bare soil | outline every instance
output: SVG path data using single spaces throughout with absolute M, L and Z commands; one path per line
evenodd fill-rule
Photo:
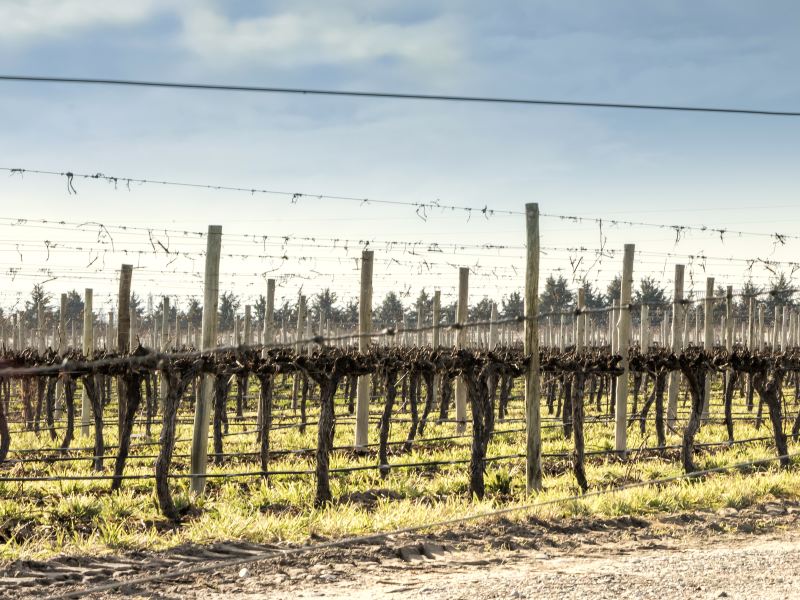
M 489 598 L 727 598 L 800 598 L 800 507 L 795 503 L 773 503 L 740 510 L 726 509 L 716 512 L 697 512 L 651 518 L 581 519 L 547 522 L 535 519 L 519 522 L 499 520 L 425 536 L 402 536 L 375 543 L 326 550 L 224 568 L 143 584 L 134 584 L 136 577 L 216 559 L 238 557 L 270 548 L 235 542 L 204 547 L 184 547 L 165 554 L 130 553 L 112 557 L 64 557 L 43 563 L 21 561 L 5 566 L 0 581 L 0 597 L 56 597 L 69 591 L 87 591 L 110 580 L 132 581 L 116 591 L 91 593 L 87 598 L 223 598 L 233 600 L 260 598 L 418 598 L 451 600 Z

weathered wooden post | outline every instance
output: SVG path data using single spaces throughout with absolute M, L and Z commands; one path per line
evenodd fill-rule
M 253 341 L 253 327 L 252 318 L 253 318 L 251 313 L 252 309 L 249 304 L 244 304 L 244 345 L 248 346 L 252 345 Z
M 295 334 L 295 344 L 294 342 L 295 351 L 298 355 L 302 353 L 303 347 L 300 341 L 304 336 L 306 304 L 306 298 L 303 294 L 298 297 L 297 314 L 297 320 Z M 292 402 L 292 410 L 296 411 L 299 405 L 298 400 L 300 392 L 300 372 L 293 372 Z
M 498 315 L 497 306 L 496 302 L 492 302 L 491 306 L 491 310 L 489 336 L 489 350 L 493 350 L 497 347 L 498 341 L 498 334 L 497 325 Z
M 90 360 L 94 350 L 94 345 L 93 310 L 92 306 L 93 292 L 91 288 L 86 288 L 84 300 L 83 349 L 82 350 L 85 357 Z M 82 393 L 81 414 L 81 434 L 84 436 L 89 436 L 89 427 L 91 416 L 91 406 L 88 394 L 84 386 Z
M 212 225 L 208 227 L 205 269 L 204 300 L 203 305 L 201 351 L 208 352 L 216 347 L 217 321 L 219 289 L 219 274 L 222 226 Z M 204 491 L 206 479 L 208 435 L 214 384 L 214 375 L 206 373 L 201 376 L 200 392 L 195 405 L 194 425 L 191 458 L 191 491 L 198 494 Z
M 441 290 L 435 290 L 433 298 L 432 315 L 432 348 L 435 350 L 439 348 L 440 344 L 441 294 Z M 439 404 L 440 376 L 437 372 L 434 376 L 433 387 L 433 401 L 432 405 L 435 406 Z
M 132 305 L 129 310 L 130 330 L 129 350 L 132 352 L 135 350 L 138 344 L 137 338 L 138 334 L 138 327 L 136 310 Z
M 527 203 L 526 208 L 526 265 L 524 311 L 524 354 L 530 358 L 525 377 L 526 439 L 526 488 L 528 493 L 541 491 L 542 487 L 540 401 L 538 314 L 539 248 L 539 208 L 537 203 Z
M 727 286 L 726 293 L 726 303 L 725 307 L 726 321 L 726 350 L 731 353 L 734 343 L 734 328 L 733 305 L 733 286 Z
M 713 330 L 713 314 L 714 292 L 714 278 L 708 276 L 706 286 L 706 295 L 704 301 L 704 338 L 703 347 L 706 352 L 710 354 L 713 350 L 714 343 Z M 712 374 L 708 373 L 705 378 L 704 396 L 702 418 L 707 419 L 709 414 L 711 395 Z
M 132 273 L 132 265 L 128 264 L 121 265 L 118 295 L 118 311 L 117 348 L 121 353 L 130 347 L 130 296 Z M 127 395 L 124 388 L 124 383 L 121 377 L 117 379 L 118 401 L 118 431 L 121 439 L 124 426 L 127 409 Z
M 640 352 L 645 353 L 649 347 L 649 306 L 643 304 L 640 308 Z
M 417 330 L 416 340 L 416 344 L 418 348 L 422 348 L 424 345 L 424 334 L 422 329 L 424 322 L 424 305 L 421 299 L 417 303 L 417 322 L 416 326 Z
M 45 341 L 45 333 L 44 310 L 43 303 L 41 300 L 37 300 L 37 304 L 36 308 L 37 312 L 37 327 L 36 331 L 37 339 L 37 347 L 40 355 L 44 353 L 46 348 Z
M 170 307 L 169 297 L 164 296 L 162 300 L 161 336 L 160 345 L 160 350 L 167 353 L 169 349 L 168 318 Z M 160 405 L 162 409 L 166 400 L 168 391 L 166 380 L 159 374 L 160 380 Z M 208 262 L 208 257 L 205 261 Z
M 685 320 L 688 306 L 683 303 L 684 293 L 684 283 L 685 265 L 675 264 L 673 300 L 672 329 L 672 351 L 677 354 L 681 351 L 683 344 L 682 336 L 685 330 Z M 681 376 L 680 371 L 671 371 L 669 375 L 668 384 L 667 424 L 670 429 L 674 429 L 677 419 L 677 407 Z
M 62 293 L 60 299 L 60 306 L 58 330 L 58 338 L 57 345 L 59 352 L 64 352 L 67 346 L 66 335 L 66 319 L 67 297 L 67 293 Z
M 456 321 L 461 327 L 457 329 L 456 336 L 456 347 L 461 348 L 465 347 L 466 337 L 466 329 L 462 326 L 468 321 L 468 296 L 469 268 L 460 266 L 459 271 L 458 300 L 456 316 Z M 462 434 L 466 431 L 467 409 L 467 394 L 466 385 L 461 376 L 456 379 L 455 393 L 456 407 L 456 420 L 457 424 L 456 429 L 457 434 Z
M 583 351 L 585 342 L 586 318 L 587 315 L 583 312 L 585 309 L 585 289 L 582 287 L 578 289 L 577 300 L 577 304 L 578 312 L 576 316 L 576 325 L 575 346 L 577 351 L 579 352 Z
M 621 283 L 618 329 L 618 354 L 623 358 L 619 365 L 623 370 L 617 381 L 615 409 L 616 426 L 615 431 L 615 450 L 622 455 L 627 451 L 627 404 L 629 384 L 629 363 L 628 356 L 629 352 L 631 321 L 631 312 L 630 308 L 633 279 L 633 266 L 635 246 L 627 243 L 624 247 L 623 268 Z
M 274 343 L 275 332 L 274 329 L 274 307 L 275 285 L 275 279 L 267 279 L 267 294 L 265 312 L 263 326 L 263 343 L 265 347 L 261 357 L 266 357 L 266 352 L 269 346 Z
M 374 252 L 367 250 L 362 252 L 360 293 L 359 304 L 359 331 L 358 346 L 359 352 L 364 353 L 368 352 L 370 347 L 370 340 L 369 336 L 372 332 L 372 305 Z M 370 374 L 358 376 L 357 385 L 355 439 L 355 447 L 362 448 L 368 444 L 369 421 L 369 404 L 371 392 L 371 379 Z

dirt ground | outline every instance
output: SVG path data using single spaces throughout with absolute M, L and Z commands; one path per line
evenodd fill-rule
M 588 519 L 548 522 L 531 519 L 524 522 L 496 521 L 427 536 L 405 536 L 384 541 L 240 565 L 83 596 L 93 598 L 223 599 L 228 600 L 294 598 L 358 599 L 387 598 L 463 599 L 500 598 L 724 598 L 771 599 L 800 597 L 800 508 L 797 504 L 772 503 L 750 508 L 668 515 L 646 520 L 627 517 L 606 520 Z M 57 597 L 68 591 L 85 592 L 112 579 L 121 581 L 240 553 L 263 551 L 265 547 L 232 543 L 200 548 L 183 548 L 164 555 L 133 554 L 99 558 L 63 558 L 41 563 L 7 565 L 0 580 L 0 593 L 5 597 Z M 50 584 L 35 578 L 34 573 L 48 573 Z M 73 571 L 82 573 L 80 577 L 65 576 Z M 109 574 L 102 566 L 118 570 Z

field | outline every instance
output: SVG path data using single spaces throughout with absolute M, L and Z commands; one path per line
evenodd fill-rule
M 377 467 L 378 424 L 383 397 L 372 399 L 368 450 L 353 451 L 353 420 L 342 392 L 336 398 L 337 423 L 330 463 L 333 502 L 319 508 L 314 501 L 314 454 L 317 444 L 318 403 L 310 396 L 305 432 L 300 432 L 298 412 L 291 409 L 292 376 L 275 378 L 269 480 L 260 476 L 254 410 L 259 386 L 251 380 L 242 417 L 235 416 L 236 383 L 228 396 L 228 433 L 223 437 L 225 458 L 211 461 L 206 494 L 192 495 L 187 478 L 169 480 L 180 519 L 170 521 L 161 514 L 152 483 L 153 464 L 157 455 L 160 414 L 155 417 L 149 438 L 142 422 L 136 422 L 125 476 L 143 476 L 124 480 L 120 491 L 110 492 L 110 480 L 92 480 L 92 439 L 78 435 L 72 449 L 47 462 L 55 444 L 45 430 L 36 434 L 14 419 L 18 396 L 13 385 L 10 407 L 12 442 L 10 455 L 3 467 L 2 478 L 49 478 L 45 481 L 3 481 L 0 485 L 0 550 L 5 561 L 27 558 L 43 559 L 60 554 L 93 555 L 131 550 L 163 550 L 188 543 L 201 544 L 227 540 L 245 540 L 261 543 L 295 543 L 406 528 L 533 503 L 545 505 L 507 514 L 508 519 L 659 514 L 697 509 L 740 508 L 769 499 L 800 499 L 800 474 L 792 469 L 779 469 L 776 462 L 706 476 L 582 498 L 571 467 L 572 439 L 565 439 L 562 422 L 542 404 L 544 491 L 530 496 L 525 492 L 525 442 L 522 380 L 516 379 L 504 419 L 497 421 L 487 449 L 486 495 L 479 501 L 470 492 L 471 428 L 458 437 L 452 419 L 438 423 L 434 413 L 409 452 L 403 449 L 409 426 L 409 406 L 398 399 L 389 436 L 389 473 L 384 479 Z M 641 434 L 638 419 L 629 426 L 628 454 L 624 459 L 614 453 L 613 421 L 587 401 L 585 426 L 586 472 L 590 493 L 682 474 L 679 445 L 691 400 L 681 393 L 679 428 L 667 434 L 666 449 L 657 449 L 652 417 L 648 417 L 645 434 Z M 704 422 L 697 437 L 697 468 L 709 469 L 776 456 L 768 420 L 756 430 L 754 413 L 747 412 L 744 398 L 736 393 L 733 407 L 735 440 L 753 440 L 729 445 L 722 417 L 721 385 L 715 383 L 710 418 Z M 172 474 L 189 474 L 192 407 L 185 401 L 179 414 Z M 104 411 L 107 454 L 113 457 L 117 445 L 114 396 Z M 794 388 L 784 387 L 789 416 L 794 413 Z M 106 460 L 103 475 L 110 476 L 113 460 Z M 570 497 L 575 499 L 552 503 L 548 501 Z

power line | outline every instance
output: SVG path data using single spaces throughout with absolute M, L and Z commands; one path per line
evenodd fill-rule
M 215 91 L 261 93 L 387 99 L 521 105 L 638 110 L 773 116 L 799 117 L 800 112 L 757 109 L 679 105 L 556 100 L 502 97 L 428 94 L 324 89 L 316 88 L 296 88 L 264 86 L 216 84 L 140 80 L 12 75 L 0 75 L 0 80 L 6 81 L 23 82 L 97 85 Z

